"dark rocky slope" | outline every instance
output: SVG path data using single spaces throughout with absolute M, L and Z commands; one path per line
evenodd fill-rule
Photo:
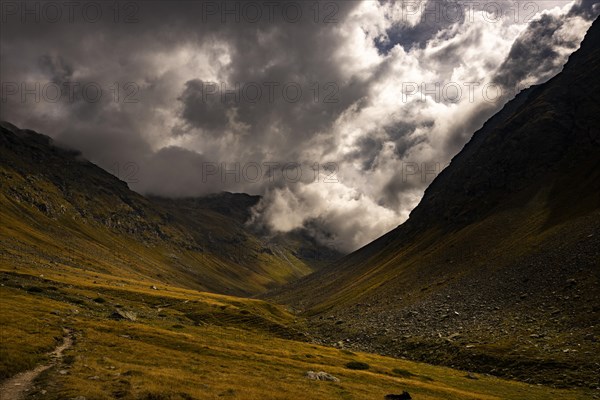
M 406 223 L 337 263 L 331 268 L 314 274 L 269 295 L 274 300 L 289 304 L 311 316 L 321 340 L 400 356 L 543 383 L 600 387 L 597 373 L 600 362 L 600 146 L 597 128 L 600 124 L 600 21 L 594 22 L 579 50 L 572 55 L 562 72 L 548 82 L 521 93 L 488 121 L 429 187 Z

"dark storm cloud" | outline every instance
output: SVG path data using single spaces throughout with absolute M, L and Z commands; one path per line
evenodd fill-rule
M 409 1 L 402 3 L 397 11 L 401 16 L 398 22 L 393 24 L 386 32 L 384 36 L 376 39 L 376 45 L 381 53 L 386 54 L 396 45 L 400 45 L 407 51 L 413 47 L 424 48 L 427 42 L 450 26 L 455 24 L 464 22 L 465 16 L 464 10 L 460 7 L 456 7 L 456 1 L 448 0 L 428 0 L 424 1 Z M 409 16 L 417 12 L 421 14 L 418 23 L 412 25 L 409 21 Z M 394 4 L 395 3 L 391 0 L 386 3 Z
M 554 75 L 558 64 L 562 62 L 558 49 L 568 49 L 572 51 L 578 47 L 581 39 L 580 37 L 567 37 L 563 34 L 557 34 L 569 19 L 579 17 L 589 21 L 594 20 L 600 12 L 600 4 L 595 0 L 582 0 L 574 4 L 566 16 L 558 16 L 550 14 L 543 14 L 539 19 L 531 21 L 528 27 L 515 41 L 507 58 L 499 68 L 495 77 L 494 81 L 506 87 L 515 87 L 528 78 L 534 77 L 536 81 L 544 81 Z
M 421 164 L 407 164 L 404 165 L 404 169 L 391 175 L 380 194 L 379 202 L 382 204 L 391 205 L 395 207 L 401 207 L 406 200 L 404 194 L 409 193 L 413 190 L 417 190 L 431 181 L 426 180 L 427 177 L 421 178 Z
M 462 50 L 466 48 L 477 46 L 480 43 L 482 35 L 481 29 L 473 29 L 470 33 L 456 40 L 451 41 L 449 44 L 443 46 L 431 55 L 430 59 L 436 63 L 448 65 L 447 73 L 451 75 L 453 67 L 461 64 Z
M 410 125 L 402 123 L 387 128 L 390 135 L 395 144 L 396 155 L 401 159 L 405 158 L 409 150 L 415 146 L 426 141 L 427 137 L 411 137 L 411 134 L 416 130 L 418 126 L 425 127 L 433 127 L 433 121 L 424 121 L 422 124 L 410 126 Z
M 319 27 L 307 22 L 283 27 L 269 26 L 264 28 L 258 27 L 251 31 L 228 39 L 228 44 L 232 46 L 230 66 L 227 71 L 227 82 L 211 82 L 216 92 L 208 96 L 215 118 L 223 130 L 234 121 L 241 124 L 244 130 L 237 133 L 247 145 L 245 151 L 258 151 L 272 146 L 274 131 L 286 139 L 278 148 L 279 156 L 285 159 L 295 159 L 298 146 L 309 142 L 315 134 L 328 130 L 341 112 L 367 94 L 369 82 L 355 77 L 340 80 L 342 66 L 331 57 L 339 48 L 341 38 L 336 36 L 332 26 Z M 197 101 L 201 89 L 206 91 L 208 82 L 203 86 L 187 87 L 180 98 L 183 108 L 182 116 L 190 125 L 200 128 L 204 127 L 201 116 L 206 106 Z M 270 66 L 269 60 L 278 60 Z M 235 114 L 227 114 L 228 110 Z
M 499 72 L 496 78 L 496 82 L 508 87 L 517 83 L 530 75 L 539 75 L 544 74 L 548 71 L 553 69 L 555 60 L 558 55 L 554 48 L 554 41 L 553 37 L 555 33 L 562 25 L 562 20 L 558 19 L 551 15 L 544 15 L 537 21 L 532 22 L 526 32 L 525 31 L 513 45 L 507 59 L 500 68 Z
M 600 3 L 596 0 L 580 0 L 574 4 L 567 16 L 568 17 L 579 16 L 589 21 L 595 20 L 598 16 L 600 12 Z
M 207 161 L 201 154 L 178 147 L 166 147 L 150 155 L 143 163 L 144 168 L 139 170 L 139 179 L 143 193 L 160 195 L 167 193 L 177 193 L 181 196 L 194 196 L 205 195 L 221 191 L 222 187 L 219 180 L 208 179 Z
M 61 55 L 53 56 L 46 54 L 39 57 L 39 65 L 41 70 L 47 74 L 50 78 L 52 82 L 61 83 L 68 81 L 72 78 L 74 70 L 72 66 L 68 65 Z
M 226 102 L 222 102 L 219 96 L 210 95 L 217 86 L 209 82 L 204 82 L 198 79 L 187 81 L 183 92 L 178 99 L 183 103 L 182 117 L 189 123 L 197 127 L 209 130 L 211 132 L 215 132 L 219 133 L 219 130 L 225 129 L 228 122 L 227 111 L 229 107 Z
M 383 147 L 383 140 L 379 138 L 369 137 L 361 137 L 356 144 L 358 149 L 348 154 L 348 159 L 358 161 L 360 162 L 362 170 L 370 170 L 376 167 L 376 159 Z
M 110 7 L 103 8 L 103 18 L 94 23 L 87 23 L 76 10 L 73 24 L 63 19 L 58 23 L 21 23 L 19 16 L 9 15 L 7 23 L 2 25 L 3 74 L 16 82 L 39 80 L 40 75 L 49 82 L 62 82 L 75 79 L 83 84 L 93 82 L 101 86 L 104 96 L 99 102 L 82 101 L 81 95 L 72 100 L 62 97 L 60 101 L 47 107 L 49 115 L 59 103 L 73 125 L 94 123 L 100 137 L 117 126 L 130 128 L 129 136 L 138 136 L 148 113 L 178 103 L 180 107 L 180 117 L 191 127 L 202 128 L 218 137 L 233 118 L 249 130 L 243 138 L 245 151 L 259 155 L 263 148 L 272 147 L 272 131 L 277 128 L 285 139 L 276 148 L 283 159 L 293 158 L 298 144 L 307 142 L 317 132 L 328 128 L 341 111 L 365 94 L 366 83 L 353 78 L 341 83 L 339 68 L 331 56 L 339 46 L 341 38 L 335 34 L 336 27 L 359 2 L 337 2 L 335 8 L 320 9 L 320 14 L 315 14 L 314 5 L 307 2 L 288 2 L 262 9 L 263 16 L 254 22 L 250 11 L 243 12 L 244 2 L 230 2 L 228 7 L 219 2 L 152 1 L 135 3 L 137 22 L 127 24 L 123 21 L 130 10 L 121 10 L 120 23 L 115 23 Z M 225 90 L 235 90 L 236 84 L 257 83 L 263 90 L 262 99 L 255 104 L 243 98 L 221 100 L 219 94 L 202 99 L 202 76 L 190 75 L 183 85 L 173 88 L 173 77 L 156 71 L 161 61 L 149 67 L 147 56 L 157 52 L 168 54 L 171 49 L 182 44 L 188 45 L 191 52 L 203 53 L 207 65 L 217 68 L 222 61 L 219 75 L 214 83 Z M 3 117 L 54 135 L 75 139 L 69 129 L 58 129 L 55 121 L 36 117 L 16 102 L 8 102 Z M 114 81 L 122 85 L 132 81 L 138 89 L 135 98 L 140 104 L 118 104 L 118 110 L 111 98 Z M 128 156 L 120 141 L 105 140 L 104 147 L 113 146 L 116 153 L 127 159 L 140 159 L 136 146 Z M 171 131 L 162 134 L 176 136 L 190 131 L 180 124 Z M 276 84 L 272 101 L 268 100 L 268 86 Z M 101 162 L 109 162 L 92 151 L 89 156 Z M 296 101 L 294 92 L 296 87 L 303 91 L 301 98 Z M 123 125 L 123 112 L 133 121 Z M 227 53 L 228 61 L 217 60 L 222 53 Z M 301 6 L 301 18 L 297 18 L 296 6 Z M 212 47 L 223 45 L 221 54 Z M 40 2 L 30 2 L 26 7 L 34 7 Z M 120 87 L 122 97 L 127 93 Z M 333 20 L 324 23 L 327 16 Z M 284 94 L 285 84 L 290 86 Z
M 127 181 L 135 191 L 170 196 L 202 195 L 225 190 L 265 195 L 261 207 L 267 226 L 282 230 L 306 226 L 318 236 L 335 236 L 344 242 L 342 248 L 350 250 L 393 227 L 415 204 L 428 181 L 414 178 L 405 180 L 404 163 L 449 158 L 500 104 L 453 105 L 443 101 L 402 102 L 398 89 L 404 81 L 445 80 L 464 67 L 466 79 L 487 77 L 499 61 L 486 53 L 468 62 L 464 60 L 470 48 L 486 48 L 482 37 L 487 30 L 503 34 L 502 24 L 469 24 L 464 17 L 453 15 L 450 1 L 429 0 L 418 4 L 428 11 L 413 21 L 386 18 L 382 7 L 397 6 L 398 2 L 349 1 L 323 2 L 152 1 L 136 2 L 78 2 L 71 19 L 66 8 L 60 21 L 53 22 L 44 16 L 38 21 L 2 10 L 0 36 L 3 95 L 7 94 L 4 83 L 31 88 L 36 84 L 76 84 L 54 101 L 18 92 L 1 104 L 0 117 L 24 128 L 36 129 L 82 151 L 83 155 Z M 526 68 L 551 70 L 539 59 L 570 45 L 555 38 L 561 17 L 555 15 L 531 26 L 499 71 L 498 77 L 510 81 L 526 78 Z M 222 174 L 223 164 L 230 169 L 259 165 L 262 180 L 234 179 Z M 572 8 L 571 14 L 589 18 L 592 8 L 586 1 Z M 102 17 L 92 23 L 93 11 L 93 4 L 101 4 Z M 44 8 L 43 2 L 26 2 L 27 9 Z M 530 44 L 537 46 L 529 57 L 521 48 Z M 262 15 L 257 16 L 248 4 L 258 4 Z M 122 172 L 134 164 L 135 176 Z M 290 179 L 299 168 L 302 173 L 298 180 Z M 277 163 L 276 169 L 268 169 L 263 163 Z M 536 34 L 543 35 L 539 43 L 533 43 Z M 261 97 L 255 98 L 256 88 L 261 89 Z M 295 99 L 297 87 L 303 94 Z M 102 95 L 93 99 L 95 89 Z

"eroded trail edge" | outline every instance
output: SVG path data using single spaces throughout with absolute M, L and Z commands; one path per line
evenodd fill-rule
M 0 385 L 0 400 L 20 400 L 24 398 L 25 393 L 31 390 L 34 381 L 40 374 L 58 363 L 62 359 L 64 351 L 70 348 L 73 344 L 72 331 L 63 327 L 64 334 L 63 343 L 56 347 L 53 351 L 47 354 L 51 357 L 51 361 L 47 364 L 38 366 L 30 370 L 22 372 L 9 379 Z

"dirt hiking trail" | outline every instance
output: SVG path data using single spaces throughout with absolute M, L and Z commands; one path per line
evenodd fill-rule
M 25 394 L 32 389 L 34 379 L 38 377 L 43 372 L 55 365 L 62 359 L 63 352 L 68 349 L 73 345 L 72 333 L 69 329 L 63 328 L 65 335 L 63 338 L 63 343 L 56 347 L 52 352 L 48 354 L 51 358 L 51 361 L 47 364 L 38 366 L 33 369 L 26 371 L 20 373 L 0 384 L 0 400 L 19 400 L 23 399 Z

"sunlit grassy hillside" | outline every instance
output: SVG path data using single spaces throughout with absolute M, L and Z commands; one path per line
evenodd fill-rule
M 139 277 L 191 288 L 221 293 L 249 296 L 258 294 L 306 275 L 338 256 L 336 252 L 324 251 L 316 241 L 295 241 L 284 238 L 271 238 L 254 231 L 245 225 L 251 207 L 258 202 L 259 197 L 226 193 L 198 199 L 171 199 L 146 198 L 130 190 L 124 182 L 84 159 L 77 152 L 57 147 L 49 137 L 27 130 L 21 130 L 8 123 L 0 123 L 0 216 L 3 222 L 0 231 L 4 255 L 16 265 L 32 259 L 42 265 L 51 266 L 55 263 L 63 263 L 74 267 L 125 276 Z
M 46 360 L 45 354 L 59 343 L 63 328 L 72 329 L 75 341 L 73 347 L 66 351 L 63 363 L 45 372 L 37 381 L 28 398 L 65 399 L 83 396 L 87 399 L 213 399 L 222 398 L 245 399 L 382 399 L 385 394 L 409 391 L 414 399 L 584 399 L 585 392 L 565 391 L 530 385 L 460 371 L 340 349 L 322 347 L 305 342 L 304 323 L 284 309 L 261 301 L 205 293 L 162 285 L 153 290 L 149 281 L 91 272 L 60 265 L 50 269 L 31 266 L 16 268 L 4 261 L 0 266 L 1 324 L 2 328 L 0 377 L 6 378 Z M 326 372 L 340 378 L 339 382 L 313 381 L 304 376 L 308 370 Z M 136 321 L 114 320 L 110 316 L 118 309 L 134 313 Z M 367 363 L 368 370 L 353 370 L 345 366 L 351 361 Z

